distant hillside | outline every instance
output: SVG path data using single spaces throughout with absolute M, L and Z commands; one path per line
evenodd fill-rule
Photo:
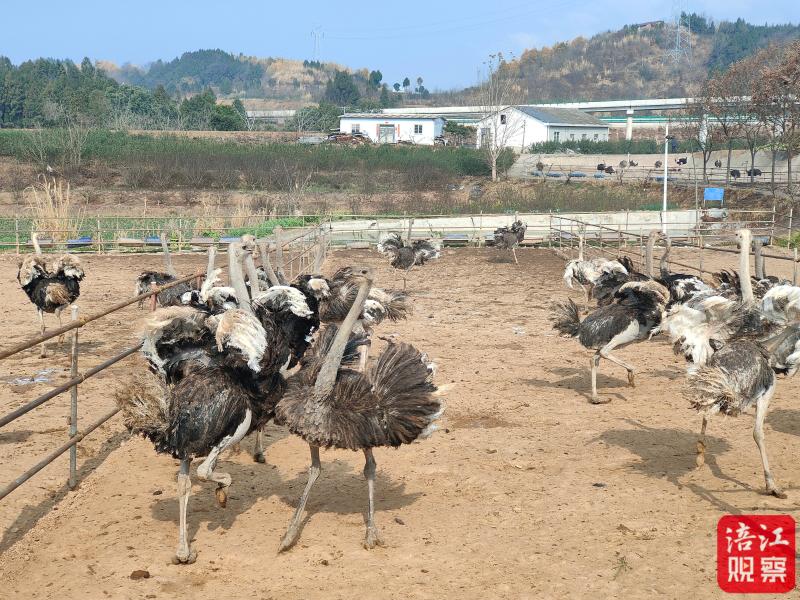
M 773 43 L 782 43 L 800 36 L 800 25 L 753 25 L 741 20 L 716 23 L 696 14 L 684 15 L 684 23 L 689 26 L 691 43 L 691 62 L 683 60 L 677 68 L 665 58 L 666 51 L 675 45 L 675 31 L 662 21 L 626 26 L 622 30 L 598 34 L 588 39 L 581 37 L 549 47 L 528 50 L 507 65 L 508 69 L 520 78 L 528 102 L 547 101 L 670 97 L 693 95 L 711 71 L 718 70 Z
M 182 96 L 194 94 L 210 87 L 221 97 L 242 97 L 294 101 L 300 105 L 320 100 L 327 82 L 334 77 L 336 70 L 352 73 L 356 82 L 366 87 L 370 72 L 366 69 L 354 71 L 334 63 L 294 60 L 279 58 L 262 58 L 231 54 L 221 50 L 200 50 L 186 53 L 168 62 L 159 60 L 146 67 L 127 65 L 120 66 L 107 61 L 99 61 L 98 66 L 117 81 L 154 89 L 161 85 L 169 94 Z

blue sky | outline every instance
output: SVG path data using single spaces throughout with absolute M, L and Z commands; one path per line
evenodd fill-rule
M 304 59 L 313 57 L 312 28 L 322 31 L 320 58 L 359 68 L 380 69 L 389 83 L 422 76 L 428 89 L 446 89 L 475 83 L 480 65 L 493 51 L 518 54 L 524 49 L 593 34 L 630 23 L 669 18 L 674 3 L 668 0 L 553 0 L 546 2 L 450 0 L 408 0 L 390 3 L 351 1 L 342 3 L 322 1 L 288 2 L 241 0 L 230 2 L 199 0 L 139 0 L 127 3 L 91 0 L 8 1 L 0 13 L 0 55 L 8 55 L 14 63 L 41 56 L 79 60 L 83 57 L 144 64 L 159 58 L 171 59 L 188 50 L 217 47 L 235 53 Z M 720 20 L 741 17 L 755 23 L 800 22 L 800 0 L 696 0 L 688 5 L 691 10 Z

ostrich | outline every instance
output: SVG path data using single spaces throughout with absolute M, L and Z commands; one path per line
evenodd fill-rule
M 72 254 L 64 254 L 53 260 L 49 265 L 42 253 L 38 241 L 38 234 L 33 232 L 31 238 L 36 253 L 26 256 L 19 266 L 17 277 L 19 283 L 29 299 L 36 307 L 40 325 L 41 336 L 45 333 L 44 313 L 53 313 L 62 327 L 61 311 L 76 301 L 80 294 L 80 284 L 85 274 L 80 260 Z M 42 358 L 46 357 L 46 346 L 42 341 L 40 354 Z M 59 339 L 59 343 L 63 343 L 63 334 Z
M 568 303 L 555 305 L 556 313 L 553 318 L 555 329 L 565 336 L 578 337 L 581 344 L 586 348 L 597 350 L 591 360 L 591 369 L 592 391 L 591 402 L 595 404 L 608 403 L 610 399 L 601 400 L 597 393 L 596 377 L 600 358 L 605 358 L 625 368 L 628 374 L 629 386 L 634 387 L 635 368 L 611 354 L 612 350 L 646 339 L 654 328 L 660 323 L 661 315 L 669 299 L 669 291 L 655 280 L 631 281 L 621 286 L 615 295 L 615 301 L 611 304 L 597 308 L 581 322 L 577 305 L 570 299 Z
M 169 249 L 166 234 L 162 232 L 160 236 L 165 266 L 165 271 L 143 271 L 137 278 L 135 284 L 134 295 L 138 296 L 151 291 L 153 286 L 161 286 L 177 280 L 177 273 L 174 268 Z M 182 283 L 162 291 L 151 297 L 151 309 L 155 310 L 156 306 L 167 306 L 180 305 L 184 294 L 193 290 L 189 283 Z M 139 308 L 144 307 L 141 299 L 138 304 Z
M 737 181 L 740 176 L 741 178 L 741 174 L 740 170 L 736 169 L 732 169 L 730 172 L 731 177 L 735 178 L 733 179 Z
M 604 306 L 612 303 L 616 293 L 622 285 L 631 281 L 645 281 L 651 278 L 643 273 L 637 271 L 631 259 L 627 256 L 619 257 L 619 263 L 624 267 L 625 272 L 617 270 L 603 272 L 597 280 L 592 289 L 591 295 L 596 301 L 598 306 Z
M 142 351 L 157 376 L 134 384 L 119 393 L 117 398 L 127 429 L 151 439 L 158 452 L 170 454 L 181 461 L 178 477 L 178 492 L 180 515 L 179 539 L 175 563 L 193 563 L 197 555 L 190 547 L 187 532 L 187 507 L 191 486 L 189 471 L 193 458 L 206 457 L 196 471 L 200 480 L 217 482 L 216 500 L 224 508 L 227 502 L 227 489 L 231 484 L 230 474 L 214 471 L 221 452 L 237 443 L 249 432 L 262 426 L 272 418 L 275 406 L 284 392 L 285 382 L 280 370 L 293 350 L 291 337 L 287 335 L 282 317 L 296 308 L 297 299 L 277 291 L 266 299 L 259 295 L 251 305 L 241 269 L 249 254 L 237 243 L 229 248 L 230 277 L 240 302 L 238 307 L 217 315 L 190 307 L 167 307 L 154 312 L 142 334 L 143 344 Z
M 408 295 L 404 292 L 385 290 L 372 286 L 353 330 L 357 334 L 371 339 L 374 328 L 386 320 L 394 322 L 407 318 L 412 311 Z M 327 324 L 341 324 L 345 319 L 356 299 L 359 281 L 358 277 L 351 268 L 341 268 L 328 281 L 330 288 L 330 295 L 319 306 L 320 320 Z M 360 348 L 361 355 L 360 368 L 362 372 L 366 366 L 367 353 L 365 345 Z
M 428 240 L 417 240 L 411 243 L 410 238 L 413 221 L 412 219 L 409 223 L 407 238 L 404 240 L 398 232 L 387 234 L 377 245 L 378 251 L 391 258 L 391 266 L 397 269 L 402 269 L 407 273 L 416 265 L 424 265 L 426 261 L 440 258 L 440 251 Z M 406 284 L 406 278 L 404 274 L 403 279 L 405 290 Z
M 654 164 L 654 168 L 656 169 L 660 169 L 663 165 L 663 164 L 660 160 L 656 160 Z
M 373 451 L 375 447 L 396 447 L 430 435 L 443 409 L 442 404 L 434 395 L 436 389 L 431 380 L 433 368 L 424 355 L 408 344 L 390 344 L 367 373 L 351 369 L 342 360 L 351 331 L 363 309 L 372 281 L 372 272 L 362 268 L 358 273 L 360 283 L 356 299 L 340 327 L 329 326 L 309 354 L 302 361 L 300 371 L 290 379 L 286 392 L 276 408 L 276 423 L 287 425 L 291 432 L 303 438 L 310 445 L 311 461 L 308 481 L 280 547 L 280 552 L 289 549 L 299 537 L 301 520 L 310 491 L 321 470 L 319 451 L 321 447 L 363 451 L 365 458 L 364 474 L 368 487 L 368 507 L 365 549 L 384 543 L 374 522 L 374 486 L 376 467 Z
M 771 362 L 771 352 L 784 342 L 791 331 L 762 343 L 745 336 L 734 339 L 715 352 L 700 369 L 689 377 L 690 405 L 703 414 L 700 438 L 697 445 L 697 466 L 702 466 L 705 461 L 705 434 L 709 418 L 718 412 L 735 417 L 754 405 L 756 412 L 753 435 L 761 456 L 767 493 L 779 498 L 786 498 L 786 494 L 776 485 L 770 471 L 763 431 L 763 425 L 775 387 L 775 375 Z M 740 254 L 740 279 L 743 301 L 748 306 L 753 306 L 755 302 L 750 281 L 749 266 L 750 230 L 740 230 L 738 234 L 742 250 Z
M 714 289 L 703 281 L 700 277 L 693 275 L 677 273 L 671 273 L 668 267 L 671 250 L 671 239 L 667 236 L 663 236 L 665 241 L 665 249 L 660 261 L 660 276 L 657 280 L 668 289 L 670 293 L 670 304 L 683 302 L 698 292 L 710 292 Z
M 517 220 L 510 226 L 500 227 L 494 231 L 494 238 L 495 246 L 501 249 L 511 250 L 516 265 L 518 263 L 515 250 L 524 239 L 527 226 L 522 221 Z
M 675 161 L 677 165 L 686 165 L 688 161 L 688 158 L 686 157 L 680 157 L 675 159 Z
M 585 235 L 582 230 L 579 234 L 579 247 L 577 259 L 570 260 L 567 264 L 563 276 L 564 282 L 570 289 L 574 289 L 574 284 L 578 284 L 586 295 L 586 301 L 589 302 L 592 296 L 594 286 L 603 274 L 616 272 L 627 274 L 627 270 L 619 261 L 606 259 L 601 257 L 589 260 L 584 260 Z
M 716 161 L 715 159 L 714 166 L 717 168 L 721 168 L 722 166 L 722 161 L 718 159 Z

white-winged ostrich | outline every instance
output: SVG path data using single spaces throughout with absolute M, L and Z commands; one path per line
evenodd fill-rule
M 44 313 L 52 313 L 58 318 L 59 326 L 62 326 L 61 311 L 76 301 L 80 294 L 80 283 L 85 275 L 81 262 L 77 257 L 71 254 L 64 254 L 57 257 L 49 264 L 42 254 L 38 241 L 38 234 L 34 232 L 31 237 L 35 253 L 25 257 L 19 265 L 17 279 L 29 299 L 36 307 L 40 323 L 40 334 L 45 334 Z M 46 347 L 43 341 L 41 347 L 41 357 L 46 357 Z M 58 342 L 64 341 L 62 335 Z
M 597 350 L 591 360 L 592 404 L 608 403 L 610 399 L 600 399 L 597 393 L 596 377 L 600 359 L 605 358 L 625 368 L 628 374 L 629 386 L 634 387 L 635 368 L 611 354 L 611 351 L 648 338 L 652 330 L 660 323 L 661 315 L 669 299 L 669 291 L 654 280 L 627 282 L 616 291 L 614 303 L 596 308 L 581 322 L 578 307 L 571 299 L 566 303 L 555 305 L 554 326 L 562 335 L 579 338 L 580 343 L 586 348 Z
M 154 312 L 143 333 L 143 353 L 157 376 L 145 384 L 133 385 L 119 393 L 117 398 L 128 430 L 144 435 L 154 443 L 158 452 L 167 453 L 181 460 L 178 485 L 180 515 L 179 540 L 175 561 L 182 563 L 194 562 L 196 555 L 190 548 L 187 532 L 187 508 L 190 491 L 189 467 L 193 458 L 206 457 L 196 471 L 200 479 L 217 482 L 216 498 L 221 506 L 225 506 L 231 479 L 228 474 L 215 471 L 216 462 L 223 450 L 239 442 L 246 434 L 268 422 L 286 385 L 280 371 L 293 351 L 291 340 L 281 320 L 294 299 L 270 297 L 273 313 L 263 307 L 259 297 L 252 305 L 240 270 L 248 253 L 235 243 L 230 249 L 230 275 L 240 306 L 218 314 L 192 307 L 167 307 Z
M 434 260 L 440 258 L 440 251 L 428 240 L 416 240 L 411 242 L 410 238 L 413 220 L 409 224 L 408 232 L 405 241 L 398 232 L 390 233 L 383 237 L 377 245 L 378 251 L 391 258 L 391 266 L 407 273 L 416 265 L 424 265 L 426 261 Z M 404 274 L 403 279 L 405 290 L 406 278 Z
M 504 226 L 499 228 L 494 231 L 494 241 L 495 247 L 505 250 L 510 250 L 513 256 L 516 265 L 518 262 L 515 250 L 524 240 L 527 227 L 522 221 L 517 220 L 510 226 Z
M 290 548 L 299 537 L 301 520 L 310 491 L 321 470 L 319 451 L 320 447 L 360 450 L 365 454 L 364 474 L 368 485 L 368 504 L 367 525 L 364 547 L 370 548 L 383 543 L 374 521 L 374 485 L 376 466 L 372 449 L 376 447 L 398 447 L 429 435 L 435 428 L 434 424 L 442 412 L 442 403 L 434 396 L 435 388 L 431 380 L 433 369 L 424 355 L 408 344 L 390 344 L 366 373 L 343 365 L 345 347 L 367 299 L 372 280 L 371 270 L 363 269 L 357 273 L 362 278 L 357 296 L 347 316 L 338 328 L 330 325 L 302 361 L 300 371 L 289 380 L 286 392 L 276 408 L 276 423 L 287 425 L 291 432 L 300 436 L 310 445 L 311 461 L 308 481 L 280 547 L 280 551 Z
M 718 412 L 731 416 L 736 416 L 755 405 L 756 413 L 753 435 L 761 457 L 767 492 L 779 498 L 787 497 L 776 485 L 770 471 L 763 431 L 763 426 L 775 388 L 775 375 L 770 360 L 770 343 L 763 344 L 749 337 L 739 337 L 727 343 L 710 357 L 705 365 L 689 377 L 689 397 L 691 406 L 704 414 L 698 444 L 697 465 L 701 466 L 704 462 L 705 447 L 704 440 L 708 419 Z M 742 250 L 740 256 L 740 280 L 743 303 L 749 307 L 755 304 L 749 272 L 749 252 L 751 237 L 750 230 L 740 230 L 738 234 Z
M 594 286 L 604 274 L 613 273 L 628 274 L 627 268 L 618 260 L 610 260 L 600 257 L 588 260 L 584 260 L 585 234 L 581 231 L 579 235 L 579 241 L 578 258 L 568 261 L 563 276 L 563 280 L 569 289 L 574 289 L 575 284 L 579 285 L 586 295 L 586 302 L 590 302 Z

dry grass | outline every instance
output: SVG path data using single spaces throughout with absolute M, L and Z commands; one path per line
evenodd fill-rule
M 28 208 L 33 216 L 31 225 L 32 229 L 44 237 L 52 238 L 53 242 L 57 244 L 65 243 L 69 239 L 78 238 L 84 222 L 84 209 L 71 196 L 69 182 L 41 175 L 35 184 L 25 190 Z
M 240 197 L 232 204 L 228 195 L 222 194 L 201 198 L 201 206 L 200 213 L 195 222 L 193 236 L 200 236 L 213 232 L 221 232 L 233 227 L 245 227 L 251 225 L 250 220 L 255 217 L 251 199 L 244 197 Z

